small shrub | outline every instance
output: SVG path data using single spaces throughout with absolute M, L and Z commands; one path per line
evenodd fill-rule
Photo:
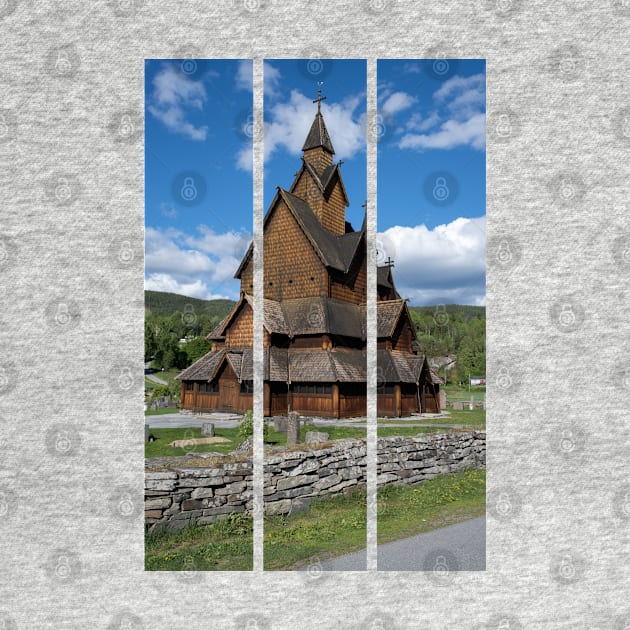
M 253 411 L 251 410 L 246 411 L 242 420 L 239 426 L 238 436 L 242 441 L 248 437 L 253 435 L 254 429 Z M 267 441 L 269 434 L 269 426 L 266 421 L 263 420 L 263 437 L 264 441 Z

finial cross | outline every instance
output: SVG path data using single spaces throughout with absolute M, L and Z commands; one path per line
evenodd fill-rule
M 394 263 L 394 261 L 390 258 L 392 257 L 388 257 L 387 260 L 384 261 L 385 265 L 385 266 L 390 267 L 390 268 L 395 266 Z
M 327 98 L 326 96 L 322 96 L 321 93 L 321 88 L 319 88 L 317 94 L 317 98 L 311 102 L 319 104 L 318 105 L 318 114 L 322 113 L 321 112 L 321 102 Z

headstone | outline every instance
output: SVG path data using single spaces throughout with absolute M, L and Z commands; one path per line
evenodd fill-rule
M 456 410 L 463 410 L 464 403 L 460 401 L 461 402 L 453 402 L 453 409 Z
M 313 443 L 320 443 L 329 441 L 329 434 L 325 432 L 308 431 L 306 432 L 305 441 L 306 444 Z
M 202 428 L 202 434 L 205 436 L 213 437 L 214 435 L 214 424 L 212 423 L 203 423 Z
M 300 428 L 299 415 L 295 412 L 289 412 L 287 420 L 287 446 L 291 446 L 299 443 L 299 432 Z
M 285 417 L 275 417 L 273 421 L 273 425 L 275 433 L 276 432 L 286 432 L 287 430 L 287 418 Z
M 471 394 L 469 405 L 469 410 L 471 411 L 474 409 L 475 405 L 474 395 L 473 397 Z
M 444 390 L 440 390 L 439 395 L 439 399 L 440 409 L 446 409 L 447 404 L 446 397 L 446 393 Z
M 145 440 L 144 438 L 145 443 L 149 442 L 150 436 L 150 429 L 148 424 L 145 424 Z

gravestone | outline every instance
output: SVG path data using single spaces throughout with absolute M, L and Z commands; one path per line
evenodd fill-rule
M 287 417 L 275 417 L 273 421 L 274 432 L 287 432 Z
M 460 401 L 461 402 L 453 402 L 453 409 L 456 410 L 463 410 L 464 404 L 464 403 Z
M 329 441 L 329 434 L 325 432 L 308 431 L 306 432 L 305 441 L 306 444 L 313 443 L 320 443 Z
M 203 423 L 202 428 L 202 435 L 210 437 L 214 437 L 214 424 L 212 423 Z
M 145 440 L 144 438 L 145 443 L 149 442 L 150 434 L 149 424 L 145 424 Z
M 289 412 L 287 420 L 287 446 L 291 446 L 299 443 L 299 434 L 300 426 L 299 415 L 295 412 Z
M 440 390 L 439 395 L 439 399 L 440 409 L 445 409 L 447 405 L 446 394 L 445 390 Z
M 471 411 L 474 409 L 475 405 L 475 403 L 474 396 L 471 395 L 469 406 L 469 410 Z

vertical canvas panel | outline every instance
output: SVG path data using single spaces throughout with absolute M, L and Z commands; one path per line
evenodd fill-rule
M 364 570 L 366 537 L 366 470 L 365 419 L 366 407 L 365 304 L 367 295 L 365 229 L 366 170 L 365 135 L 366 88 L 366 62 L 359 60 L 326 59 L 278 59 L 264 62 L 265 169 L 264 274 L 264 334 L 265 356 L 264 406 L 268 421 L 265 435 L 264 538 L 264 563 L 266 570 L 307 570 L 307 574 L 317 578 L 322 571 L 341 569 Z
M 378 565 L 380 570 L 427 570 L 440 580 L 451 571 L 485 569 L 485 82 L 485 60 L 441 59 L 378 60 L 377 249 L 378 338 L 377 343 L 378 478 Z
M 146 570 L 199 571 L 252 569 L 252 476 L 251 443 L 253 314 L 251 297 L 253 286 L 252 264 L 247 255 L 252 236 L 252 60 L 185 59 L 148 59 L 145 64 L 145 251 L 145 566 Z

